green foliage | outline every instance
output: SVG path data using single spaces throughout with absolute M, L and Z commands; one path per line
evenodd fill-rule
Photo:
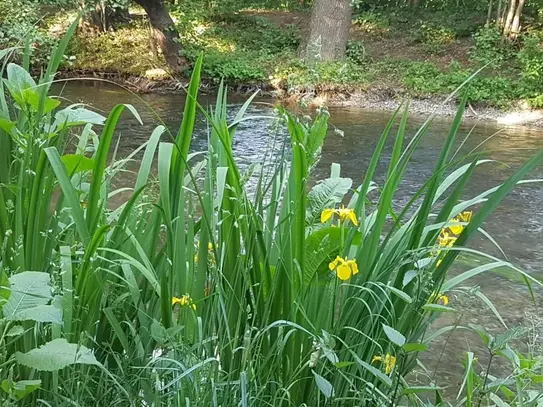
M 461 68 L 458 64 L 452 64 L 447 71 L 443 72 L 434 64 L 426 62 L 409 64 L 402 78 L 402 82 L 407 89 L 415 95 L 438 94 L 446 94 L 451 92 L 459 86 L 471 76 L 475 71 Z M 485 76 L 481 74 L 471 80 L 466 87 L 468 100 L 475 103 L 484 102 L 497 106 L 504 106 L 510 101 L 520 97 L 519 88 L 513 79 L 497 76 Z
M 470 51 L 470 59 L 475 62 L 481 65 L 487 65 L 495 68 L 503 66 L 504 63 L 511 59 L 513 52 L 509 43 L 504 40 L 500 31 L 497 27 L 493 26 L 488 27 L 483 27 L 474 34 L 474 45 Z
M 523 46 L 518 54 L 518 58 L 525 84 L 536 91 L 541 91 L 543 88 L 543 47 L 541 43 L 541 38 L 538 36 L 533 34 L 525 37 L 523 40 Z
M 537 337 L 536 331 L 540 328 L 541 322 L 534 318 L 531 327 L 520 326 L 508 329 L 494 336 L 489 333 L 481 326 L 470 325 L 470 329 L 480 336 L 486 348 L 486 354 L 477 355 L 472 352 L 468 352 L 464 361 L 465 375 L 458 394 L 458 398 L 462 397 L 462 406 L 472 406 L 476 403 L 485 406 L 489 405 L 518 407 L 523 406 L 539 406 L 543 401 L 543 394 L 541 386 L 543 378 L 543 359 L 541 355 L 541 346 L 533 338 Z M 437 395 L 435 404 L 421 403 L 421 399 L 413 399 L 414 405 L 437 406 L 441 397 L 439 390 L 436 390 Z M 520 352 L 516 345 L 519 341 L 528 342 L 528 352 Z M 499 369 L 492 369 L 497 365 L 501 366 L 499 376 L 493 373 Z
M 318 89 L 325 90 L 329 88 L 346 86 L 363 86 L 373 79 L 374 72 L 363 69 L 360 65 L 349 60 L 330 62 L 317 62 L 311 66 L 306 65 L 301 59 L 293 58 L 280 66 L 276 67 L 273 78 L 280 81 L 285 88 L 291 93 L 301 92 Z
M 206 55 L 206 62 L 203 73 L 204 77 L 211 79 L 218 83 L 223 80 L 231 84 L 238 84 L 268 81 L 278 54 L 285 58 L 295 51 L 299 44 L 300 40 L 298 28 L 292 26 L 280 27 L 263 18 L 230 14 L 215 17 L 207 22 L 197 18 L 190 29 L 183 31 L 180 24 L 180 30 L 183 34 L 183 55 L 194 61 L 203 50 Z
M 455 33 L 452 29 L 430 23 L 426 23 L 421 25 L 415 36 L 416 40 L 424 44 L 425 49 L 428 53 L 435 54 L 440 54 L 444 52 L 446 47 L 455 41 Z
M 25 39 L 29 41 L 33 50 L 33 63 L 40 65 L 46 64 L 47 58 L 56 42 L 56 39 L 52 37 L 40 27 L 40 19 L 42 18 L 39 5 L 31 0 L 2 0 L 0 3 L 0 49 L 16 45 L 20 48 L 16 52 L 21 57 Z
M 2 387 L 10 402 L 23 397 L 21 405 L 144 405 L 184 406 L 291 405 L 323 406 L 340 400 L 345 407 L 403 405 L 406 395 L 417 391 L 406 383 L 417 363 L 417 352 L 426 350 L 432 339 L 426 332 L 441 312 L 454 312 L 454 305 L 437 304 L 441 292 L 464 289 L 470 277 L 500 267 L 511 267 L 530 284 L 542 284 L 521 269 L 501 260 L 447 276 L 455 261 L 499 204 L 526 175 L 543 162 L 542 150 L 501 184 L 462 202 L 474 169 L 483 162 L 466 156 L 468 163 L 460 167 L 453 153 L 465 107 L 465 98 L 436 160 L 435 167 L 409 201 L 396 195 L 420 142 L 428 133 L 430 118 L 407 143 L 408 108 L 400 118 L 394 114 L 377 143 L 360 184 L 352 191 L 352 180 L 341 177 L 341 166 L 333 164 L 330 177 L 310 190 L 308 186 L 328 132 L 329 112 L 319 108 L 314 118 L 299 118 L 278 107 L 274 124 L 285 131 L 270 134 L 269 144 L 280 146 L 248 173 L 239 168 L 233 148 L 238 124 L 253 119 L 246 116 L 252 97 L 232 116 L 227 111 L 227 89 L 219 85 L 216 105 L 207 112 L 198 102 L 203 56 L 195 61 L 178 132 L 174 134 L 161 125 L 126 159 L 110 161 L 117 124 L 125 109 L 142 122 L 132 105 L 115 105 L 106 119 L 82 107 L 60 107 L 47 92 L 68 43 L 66 38 L 52 57 L 46 73 L 37 81 L 19 65 L 8 63 L 0 95 L 0 115 L 7 118 L 0 128 L 0 267 L 4 302 L 0 356 Z M 130 159 L 145 150 L 129 198 L 119 206 L 112 203 L 112 182 Z M 190 154 L 197 114 L 202 113 L 209 126 L 207 151 Z M 478 209 L 460 229 L 452 246 L 440 244 L 440 235 L 451 230 L 458 214 L 471 208 Z M 502 351 L 515 336 L 506 334 L 488 342 L 493 352 Z M 36 308 L 53 306 L 63 320 L 45 320 Z M 67 135 L 76 135 L 77 145 L 67 156 Z M 150 176 L 153 161 L 158 163 L 155 183 Z M 383 178 L 376 172 L 383 164 L 388 168 Z M 317 216 L 326 208 L 329 218 Z M 393 141 L 389 155 L 383 150 Z
M 351 61 L 356 64 L 361 64 L 365 61 L 367 57 L 366 52 L 364 45 L 362 41 L 349 41 L 347 45 L 346 53 L 346 57 Z

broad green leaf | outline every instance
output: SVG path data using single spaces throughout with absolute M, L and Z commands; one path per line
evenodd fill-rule
M 5 379 L 2 382 L 1 388 L 8 394 L 14 396 L 17 400 L 21 400 L 27 395 L 36 390 L 41 386 L 41 380 L 22 380 L 14 383 L 11 379 Z
M 30 88 L 24 90 L 22 94 L 23 94 L 23 99 L 25 103 L 32 107 L 33 111 L 38 111 L 40 104 L 40 96 L 36 90 Z M 43 113 L 46 114 L 50 112 L 56 108 L 60 105 L 60 100 L 46 97 L 44 102 Z
M 339 253 L 341 238 L 341 229 L 336 227 L 326 227 L 310 234 L 306 239 L 305 245 L 304 266 L 303 283 L 304 287 L 308 287 L 314 279 L 316 274 L 323 272 L 329 272 L 328 265 Z
M 87 157 L 81 154 L 66 154 L 61 157 L 61 159 L 64 164 L 69 175 L 73 175 L 79 172 L 88 171 L 92 171 L 94 167 L 94 160 Z
M 0 130 L 2 130 L 9 134 L 13 129 L 15 127 L 16 123 L 4 118 L 0 118 Z
M 348 367 L 354 364 L 354 362 L 342 361 L 338 362 L 333 365 L 338 369 L 340 369 Z
M 24 333 L 24 329 L 22 326 L 18 325 L 13 325 L 6 334 L 7 337 L 11 337 L 18 336 L 22 335 Z
M 50 277 L 48 273 L 28 271 L 13 275 L 10 279 L 11 289 L 11 295 L 4 307 L 4 315 L 7 320 L 24 320 L 31 319 L 32 312 L 27 312 L 38 307 L 47 305 L 52 298 L 51 294 Z
M 6 70 L 7 74 L 7 79 L 5 83 L 10 93 L 17 103 L 21 105 L 24 104 L 24 97 L 23 92 L 27 89 L 36 87 L 36 83 L 27 71 L 22 67 L 18 65 L 13 63 L 9 63 Z
M 405 273 L 402 283 L 402 287 L 406 287 L 418 274 L 418 271 L 414 270 L 410 270 Z
M 151 335 L 153 339 L 159 343 L 164 343 L 167 341 L 168 337 L 168 333 L 165 327 L 158 321 L 154 320 L 151 325 Z
M 393 328 L 387 325 L 383 324 L 382 324 L 384 332 L 390 341 L 400 347 L 404 345 L 406 341 L 406 338 L 399 332 Z
M 85 346 L 69 343 L 64 338 L 58 338 L 38 348 L 31 350 L 27 353 L 15 352 L 15 358 L 18 363 L 39 371 L 54 371 L 62 369 L 73 364 L 100 365 L 90 349 L 86 348 Z
M 403 350 L 408 353 L 413 352 L 422 352 L 426 350 L 427 350 L 428 346 L 426 344 L 420 343 L 407 343 L 402 346 Z
M 314 371 L 312 371 L 313 375 L 314 375 L 316 384 L 319 389 L 326 398 L 331 398 L 334 394 L 334 389 L 331 383 L 323 377 L 318 374 Z
M 57 112 L 55 116 L 55 121 L 53 126 L 58 130 L 63 128 L 87 124 L 103 125 L 107 121 L 105 117 L 97 113 L 82 107 L 77 107 L 71 106 Z
M 510 404 L 509 404 L 501 399 L 500 397 L 493 393 L 489 393 L 489 398 L 495 403 L 496 407 L 510 407 Z M 537 406 L 539 407 L 539 405 Z
M 411 303 L 412 302 L 412 298 L 406 293 L 403 291 L 391 286 L 387 286 L 387 289 L 407 303 Z
M 507 346 L 510 342 L 518 339 L 524 336 L 529 330 L 525 327 L 521 326 L 517 326 L 507 330 L 506 332 L 497 334 L 494 339 L 494 341 L 491 341 L 491 349 L 494 351 L 500 350 Z
M 320 222 L 320 216 L 323 210 L 329 208 L 335 208 L 343 199 L 348 192 L 352 185 L 352 180 L 349 178 L 328 178 L 319 183 L 309 192 L 307 197 L 308 201 L 308 205 L 306 211 L 306 222 L 310 225 L 315 224 Z
M 47 323 L 55 323 L 60 325 L 63 323 L 62 318 L 62 314 L 61 310 L 53 305 L 41 305 L 34 307 L 20 310 L 12 320 L 23 321 L 29 320 L 38 322 Z
M 434 312 L 455 312 L 457 311 L 453 308 L 439 304 L 426 304 L 421 308 L 424 310 Z

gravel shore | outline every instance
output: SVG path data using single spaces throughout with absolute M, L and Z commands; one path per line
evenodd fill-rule
M 445 103 L 446 96 L 417 99 L 407 97 L 399 97 L 376 92 L 358 92 L 346 94 L 336 94 L 330 97 L 323 95 L 311 99 L 311 103 L 319 103 L 335 107 L 354 107 L 379 110 L 394 111 L 405 101 L 409 100 L 410 110 L 413 114 L 424 115 L 436 114 L 437 116 L 448 117 L 453 116 L 457 113 L 458 105 L 454 100 Z M 464 114 L 464 118 L 487 121 L 506 126 L 516 126 L 543 127 L 543 110 L 535 110 L 521 107 L 507 111 L 490 107 L 468 105 Z

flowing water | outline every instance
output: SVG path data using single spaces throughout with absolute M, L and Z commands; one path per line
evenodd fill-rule
M 543 278 L 543 183 L 521 185 L 507 198 L 486 223 L 485 229 L 498 243 L 510 261 L 536 277 Z M 543 146 L 542 130 L 519 127 L 502 128 L 483 122 L 466 122 L 461 126 L 458 157 L 469 154 L 474 148 L 484 152 L 484 157 L 495 161 L 480 166 L 471 181 L 464 198 L 472 197 L 485 190 L 498 184 Z M 180 122 L 184 99 L 182 95 L 142 95 L 140 99 L 117 87 L 77 82 L 56 90 L 73 103 L 84 102 L 106 114 L 115 104 L 130 102 L 138 109 L 144 123 L 143 127 L 127 115 L 118 127 L 120 133 L 119 156 L 125 156 L 146 141 L 158 122 L 158 115 L 174 134 Z M 361 183 L 378 138 L 391 116 L 391 112 L 373 111 L 354 108 L 330 108 L 331 124 L 344 133 L 330 131 L 322 152 L 322 158 L 313 175 L 315 179 L 327 178 L 332 163 L 340 163 L 342 176 L 353 178 L 355 187 Z M 454 389 L 462 379 L 462 361 L 467 350 L 475 352 L 483 365 L 487 354 L 478 337 L 467 331 L 459 330 L 449 337 L 442 336 L 422 358 L 432 377 L 434 373 L 440 385 Z M 538 315 L 528 290 L 519 280 L 495 274 L 486 274 L 470 280 L 469 286 L 478 285 L 497 308 L 508 326 L 514 326 L 526 322 L 526 315 Z M 437 119 L 412 159 L 396 197 L 399 205 L 406 203 L 414 193 L 430 176 L 451 123 L 451 119 Z M 242 124 L 238 129 L 234 143 L 234 152 L 242 167 L 260 161 L 270 148 L 269 126 L 270 120 L 261 116 L 274 116 L 270 101 L 255 103 L 246 114 L 260 117 Z M 503 330 L 503 326 L 486 305 L 461 295 L 451 297 L 452 305 L 462 310 L 457 314 L 446 314 L 436 322 L 435 327 L 456 323 L 463 325 L 475 323 L 497 331 Z M 206 150 L 208 127 L 200 117 L 192 144 L 192 151 Z M 487 239 L 480 236 L 472 241 L 471 247 L 504 258 L 497 248 Z M 381 161 L 377 182 L 383 181 L 394 137 L 390 137 L 388 148 Z M 424 118 L 414 117 L 409 120 L 408 131 L 410 138 L 423 122 Z M 530 178 L 543 178 L 543 167 L 530 174 Z M 243 101 L 231 105 L 230 111 L 233 117 Z M 122 181 L 132 186 L 135 177 L 127 174 Z M 213 99 L 204 97 L 200 100 L 204 105 L 213 103 Z M 461 140 L 471 132 L 469 139 L 461 146 Z M 491 373 L 500 373 L 500 366 L 496 365 Z M 416 379 L 428 381 L 418 374 Z

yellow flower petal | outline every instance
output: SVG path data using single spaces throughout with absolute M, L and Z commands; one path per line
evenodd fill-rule
M 331 271 L 335 270 L 342 259 L 338 256 L 337 256 L 335 260 L 329 263 L 329 268 Z
M 449 300 L 448 296 L 444 295 L 445 294 L 440 294 L 437 298 L 437 302 L 441 302 L 443 304 L 441 305 L 447 306 L 449 304 Z
M 382 361 L 382 357 L 380 355 L 376 355 L 372 358 L 372 362 L 370 363 L 373 363 L 377 361 Z
M 336 273 L 339 279 L 343 280 L 344 281 L 348 280 L 351 276 L 352 275 L 351 268 L 349 265 L 344 262 L 342 264 L 337 267 Z
M 468 223 L 471 221 L 473 214 L 473 212 L 471 211 L 464 211 L 456 216 L 456 220 L 460 222 L 464 222 Z
M 354 210 L 351 209 L 348 214 L 348 217 L 351 222 L 356 226 L 358 226 L 358 221 L 355 213 Z
M 177 297 L 173 297 L 172 300 L 172 305 L 173 305 L 177 304 L 181 302 L 181 299 Z
M 385 372 L 386 374 L 390 374 L 393 370 L 396 364 L 396 357 L 393 356 L 389 354 L 387 354 L 385 358 Z
M 349 260 L 349 264 L 351 268 L 353 277 L 355 275 L 359 272 L 358 266 L 355 260 Z
M 459 224 L 456 224 L 449 226 L 450 231 L 455 235 L 460 235 L 464 229 L 464 225 Z
M 349 220 L 356 226 L 358 226 L 358 221 L 356 217 L 356 215 L 353 209 L 349 208 L 342 207 L 342 208 L 336 211 L 340 218 L 341 222 L 345 222 L 345 221 Z
M 460 235 L 464 229 L 466 225 L 457 224 L 461 222 L 464 223 L 469 223 L 471 220 L 473 215 L 472 211 L 464 211 L 455 216 L 452 220 L 452 221 L 457 223 L 449 227 L 450 231 L 455 235 Z
M 326 223 L 333 215 L 336 211 L 333 209 L 324 209 L 321 214 L 321 223 Z

